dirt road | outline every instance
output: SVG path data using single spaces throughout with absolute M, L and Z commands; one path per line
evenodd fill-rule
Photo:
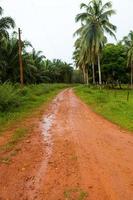
M 131 134 L 127 133 L 111 123 L 91 111 L 80 99 L 76 97 L 72 89 L 67 89 L 59 94 L 51 104 L 45 113 L 40 122 L 37 122 L 29 139 L 31 143 L 24 141 L 20 147 L 21 151 L 15 157 L 10 165 L 0 165 L 0 200 L 84 200 L 133 200 L 133 138 Z

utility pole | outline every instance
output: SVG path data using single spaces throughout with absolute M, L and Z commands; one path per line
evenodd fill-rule
M 22 56 L 22 45 L 21 36 L 21 32 L 20 28 L 18 28 L 19 42 L 18 40 L 19 46 L 19 58 L 20 72 L 20 80 L 21 86 L 22 88 L 24 84 L 24 80 L 23 69 Z

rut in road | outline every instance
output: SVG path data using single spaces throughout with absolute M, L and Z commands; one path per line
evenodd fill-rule
M 37 167 L 34 167 L 35 174 L 35 178 L 29 180 L 21 184 L 22 186 L 21 194 L 18 200 L 98 200 L 133 200 L 133 144 L 132 135 L 120 129 L 120 128 L 104 119 L 100 116 L 96 114 L 74 94 L 73 89 L 66 89 L 58 95 L 50 105 L 47 113 L 43 116 L 41 124 L 42 136 L 41 134 L 42 144 L 42 148 L 45 153 Z M 13 186 L 10 186 L 10 195 L 11 196 L 5 195 L 8 199 L 13 200 L 12 196 L 17 198 L 17 193 L 19 193 L 19 186 L 17 192 Z M 16 186 L 20 184 L 20 178 L 15 182 Z

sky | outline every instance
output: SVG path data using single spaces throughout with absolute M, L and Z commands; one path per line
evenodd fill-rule
M 34 47 L 38 50 L 42 50 L 45 56 L 49 59 L 59 58 L 67 62 L 72 62 L 72 56 L 74 40 L 73 35 L 74 31 L 78 28 L 78 24 L 75 24 L 75 16 L 80 12 L 79 5 L 83 2 L 87 3 L 87 0 L 27 0 L 0 0 L 0 5 L 4 10 L 4 16 L 11 16 L 15 20 L 17 28 L 20 27 L 22 31 L 22 39 L 25 39 L 31 42 Z M 130 30 L 133 30 L 133 0 L 112 0 L 113 4 L 113 8 L 117 11 L 117 15 L 113 16 L 111 20 L 117 26 L 118 30 L 116 35 L 118 40 L 122 39 L 122 37 L 128 34 Z M 109 42 L 114 42 L 112 38 L 109 38 Z

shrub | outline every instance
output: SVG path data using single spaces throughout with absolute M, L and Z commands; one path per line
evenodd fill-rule
M 13 108 L 18 107 L 21 103 L 20 98 L 18 92 L 18 90 L 13 85 L 9 84 L 5 83 L 7 84 L 0 85 L 0 110 L 1 112 L 5 112 L 11 110 Z

